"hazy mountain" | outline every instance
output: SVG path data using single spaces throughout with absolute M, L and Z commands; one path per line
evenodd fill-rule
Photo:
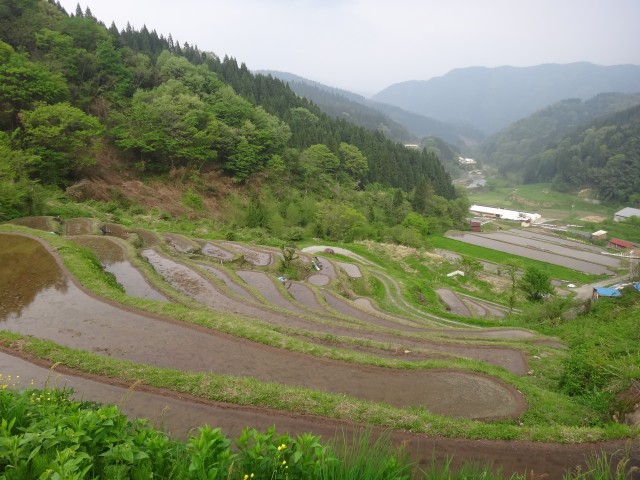
M 438 137 L 449 143 L 456 145 L 478 144 L 485 137 L 482 133 L 470 127 L 461 127 L 436 120 L 386 104 L 369 100 L 362 96 L 354 93 L 322 84 L 290 73 L 277 71 L 261 71 L 257 73 L 269 74 L 288 83 L 292 90 L 299 95 L 308 98 L 321 108 L 324 112 L 333 117 L 346 119 L 351 122 L 369 129 L 382 131 L 389 138 L 404 143 L 417 143 L 425 137 L 434 136 Z
M 513 122 L 557 101 L 568 98 L 588 99 L 602 92 L 640 93 L 640 66 L 632 65 L 600 66 L 585 62 L 569 64 L 548 64 L 530 67 L 499 67 L 495 68 L 475 67 L 456 69 L 443 76 L 424 81 L 410 81 L 392 85 L 375 95 L 372 100 L 389 104 L 448 123 L 470 125 L 488 134 L 496 132 Z
M 462 147 L 469 146 L 474 146 L 478 144 L 485 138 L 485 134 L 473 127 L 447 123 L 391 105 L 371 100 L 367 100 L 367 104 L 378 110 L 383 112 L 391 118 L 406 127 L 411 132 L 420 138 L 433 137 L 437 137 L 453 145 Z
M 266 75 L 270 74 L 274 77 L 289 83 L 301 83 L 313 86 L 325 91 L 330 92 L 356 102 L 361 103 L 365 102 L 367 100 L 364 96 L 345 90 L 333 87 L 287 72 L 272 70 L 260 70 L 255 73 L 260 73 Z
M 588 100 L 583 101 L 577 98 L 562 100 L 510 125 L 506 128 L 486 139 L 481 146 L 480 152 L 483 160 L 498 166 L 504 172 L 516 172 L 521 171 L 527 160 L 578 128 L 600 117 L 640 104 L 640 94 L 604 93 Z

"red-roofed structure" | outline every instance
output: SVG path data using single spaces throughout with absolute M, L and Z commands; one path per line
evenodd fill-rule
M 633 243 L 623 240 L 615 238 L 611 238 L 609 241 L 608 246 L 611 248 L 619 249 L 620 250 L 629 248 L 633 248 L 635 246 Z

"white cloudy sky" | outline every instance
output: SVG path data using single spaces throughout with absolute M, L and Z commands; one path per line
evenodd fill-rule
M 640 64 L 640 1 L 636 0 L 208 0 L 80 0 L 82 8 L 89 6 L 93 14 L 108 26 L 113 20 L 121 30 L 129 22 L 137 29 L 144 25 L 176 40 L 198 45 L 200 49 L 234 57 L 252 70 L 265 69 L 286 71 L 333 86 L 361 93 L 374 93 L 394 83 L 410 80 L 423 80 L 442 75 L 455 68 L 471 66 L 527 66 L 545 63 L 563 63 L 587 61 L 603 65 L 627 63 Z M 69 13 L 75 12 L 77 0 L 60 0 Z

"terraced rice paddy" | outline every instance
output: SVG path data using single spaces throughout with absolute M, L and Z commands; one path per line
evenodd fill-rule
M 53 342 L 66 347 L 140 364 L 198 374 L 247 378 L 285 388 L 302 388 L 360 402 L 375 402 L 411 412 L 416 408 L 444 416 L 485 421 L 518 418 L 527 410 L 527 398 L 512 385 L 495 376 L 461 368 L 430 368 L 424 360 L 467 359 L 501 368 L 512 374 L 523 375 L 528 371 L 527 355 L 517 346 L 520 341 L 554 342 L 525 330 L 506 328 L 483 329 L 423 311 L 407 303 L 399 294 L 402 285 L 370 262 L 336 263 L 321 249 L 311 250 L 304 263 L 311 265 L 312 258 L 321 269 L 313 269 L 305 282 L 281 282 L 272 268 L 279 255 L 264 248 L 232 242 L 201 241 L 166 233 L 162 242 L 157 234 L 139 229 L 125 230 L 116 238 L 87 234 L 94 224 L 80 218 L 63 231 L 72 233 L 75 241 L 92 250 L 130 296 L 136 296 L 136 286 L 159 294 L 154 300 L 181 303 L 213 317 L 223 314 L 280 334 L 284 346 L 289 338 L 350 352 L 363 353 L 374 359 L 401 359 L 416 364 L 410 369 L 338 360 L 268 345 L 226 332 L 102 300 L 80 285 L 45 241 L 24 234 L 0 233 L 0 328 Z M 229 429 L 276 423 L 291 431 L 317 431 L 329 432 L 345 426 L 338 421 L 316 419 L 262 408 L 177 398 L 176 392 L 148 391 L 129 403 L 132 415 L 153 416 L 165 396 L 167 405 L 184 412 L 173 417 L 170 428 L 183 436 L 186 426 L 205 423 L 229 425 Z M 370 299 L 362 297 L 353 302 L 339 295 L 332 287 L 340 269 L 354 280 L 366 273 L 379 278 L 395 306 L 407 315 L 385 313 Z M 70 382 L 87 398 L 109 399 L 122 393 L 122 389 L 99 377 L 79 380 L 70 375 Z M 449 291 L 466 309 L 466 316 L 502 316 L 505 308 Z M 0 353 L 0 365 L 42 379 L 43 372 L 17 358 Z M 129 262 L 134 238 L 145 244 L 138 252 L 155 276 Z M 39 219 L 30 224 L 50 228 L 52 219 Z M 163 291 L 173 291 L 170 299 L 153 287 L 161 282 Z M 107 232 L 120 232 L 114 224 Z M 235 263 L 240 254 L 246 262 Z

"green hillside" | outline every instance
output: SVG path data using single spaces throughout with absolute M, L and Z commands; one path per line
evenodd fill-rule
M 233 58 L 221 58 L 194 45 L 180 44 L 149 29 L 106 27 L 87 10 L 70 15 L 57 5 L 41 0 L 13 0 L 4 3 L 0 24 L 0 184 L 0 220 L 26 215 L 65 213 L 58 205 L 73 201 L 102 202 L 98 209 L 157 210 L 160 214 L 213 217 L 227 228 L 259 228 L 280 239 L 312 235 L 344 240 L 366 236 L 396 240 L 407 236 L 401 224 L 408 213 L 422 215 L 433 230 L 459 222 L 466 211 L 464 199 L 458 199 L 449 176 L 433 153 L 407 149 L 377 133 L 327 115 L 311 102 L 295 94 L 285 83 L 270 76 L 255 75 Z M 339 228 L 327 223 L 338 211 L 346 217 Z M 137 181 L 149 190 L 134 186 Z
M 556 103 L 512 124 L 503 130 L 484 141 L 480 150 L 484 160 L 498 167 L 503 174 L 519 172 L 524 168 L 527 176 L 533 173 L 526 166 L 528 160 L 572 132 L 590 123 L 599 117 L 629 108 L 640 103 L 640 94 L 604 93 L 585 101 L 575 98 L 567 99 Z
M 620 204 L 627 203 L 635 205 L 640 204 L 640 145 L 638 141 L 640 134 L 640 105 L 603 117 L 575 131 L 528 159 L 522 167 L 522 176 L 525 183 L 552 181 L 555 189 L 562 191 L 574 191 L 580 189 L 592 189 L 599 200 Z

